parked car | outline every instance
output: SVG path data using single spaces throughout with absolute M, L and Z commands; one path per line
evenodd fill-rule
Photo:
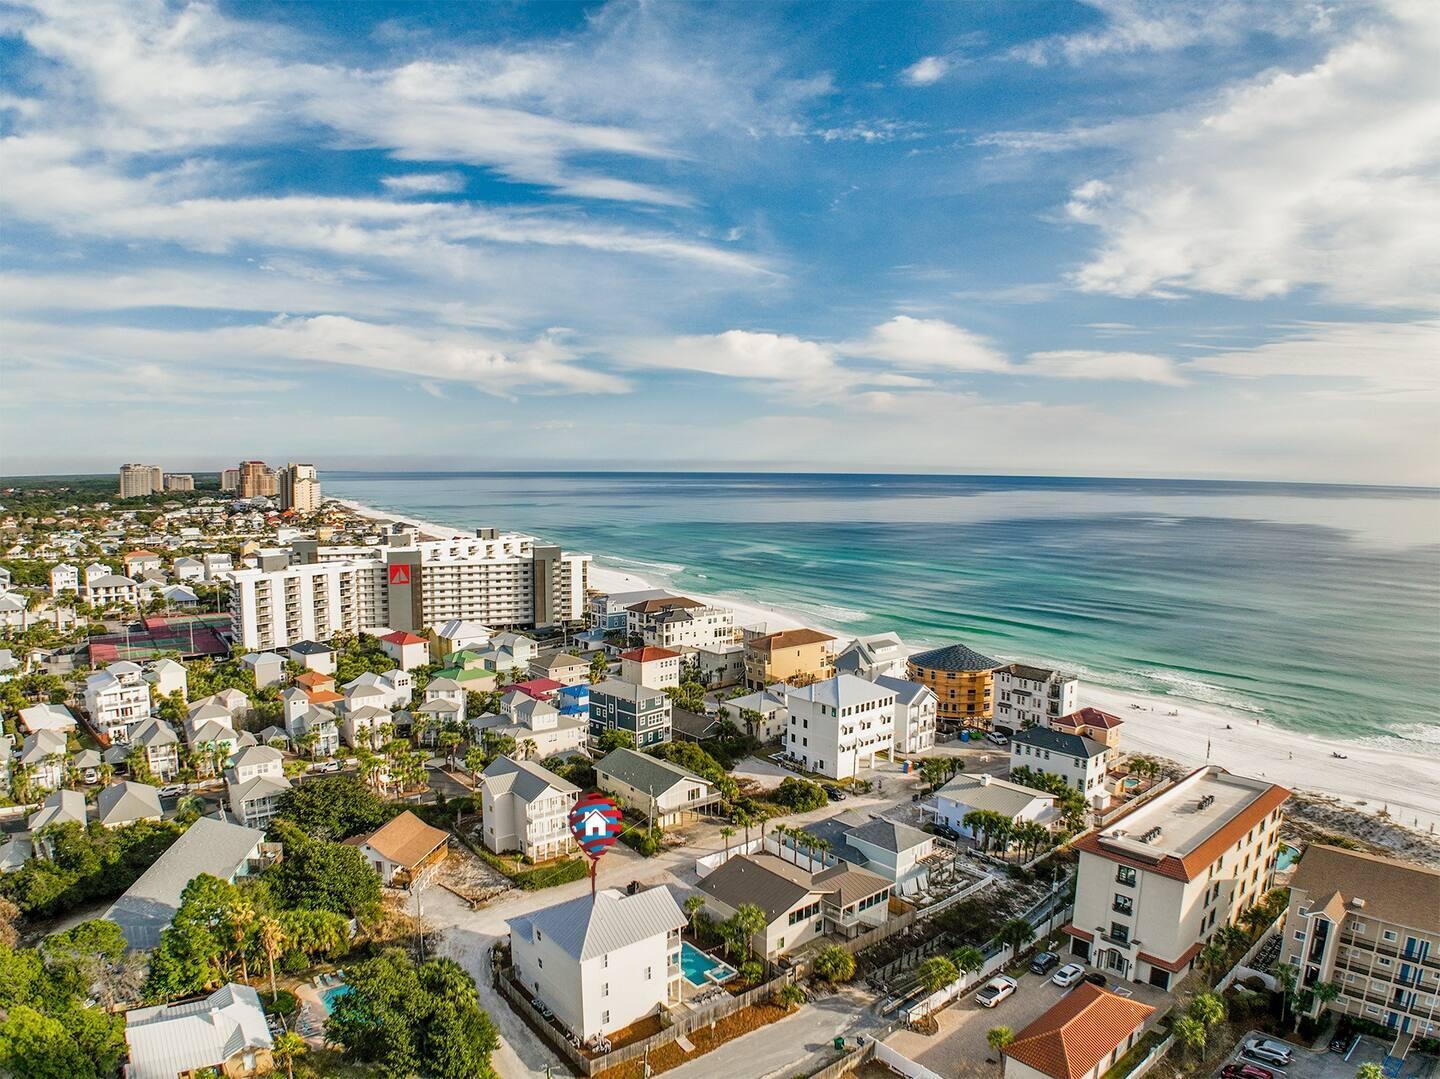
M 1352 1032 L 1344 1032 L 1339 1034 L 1329 1043 L 1329 1052 L 1345 1055 L 1349 1054 L 1361 1036 Z
M 169 784 L 160 788 L 158 792 L 159 796 L 163 798 L 168 798 L 177 797 L 186 792 L 186 785 L 178 783 L 176 784 Z
M 1003 747 L 1008 746 L 1010 741 L 1007 736 L 998 732 L 992 731 L 985 734 L 985 739 L 995 745 Z
M 1007 976 L 996 976 L 977 993 L 976 1000 L 983 1007 L 992 1008 L 1009 996 L 1016 992 L 1018 985 L 1014 979 Z
M 1268 1069 L 1255 1064 L 1237 1063 L 1232 1063 L 1224 1066 L 1221 1071 L 1222 1079 L 1275 1079 L 1275 1074 Z
M 98 783 L 99 775 L 98 769 L 92 768 L 88 768 L 84 770 L 82 777 L 83 782 L 90 784 Z
M 340 771 L 342 766 L 340 760 L 328 760 L 321 763 L 318 770 L 322 773 L 335 773 Z
M 1056 953 L 1045 951 L 1036 954 L 1031 961 L 1029 970 L 1033 973 L 1043 975 L 1059 965 L 1060 958 Z
M 835 802 L 842 800 L 846 797 L 846 793 L 842 788 L 832 785 L 826 785 L 822 788 L 830 801 Z
M 1084 968 L 1078 964 L 1070 963 L 1057 969 L 1050 979 L 1052 983 L 1058 986 L 1067 988 L 1076 984 L 1082 980 L 1085 974 Z
M 1090 983 L 1103 988 L 1107 983 L 1107 978 L 1103 973 L 1092 971 L 1084 975 L 1084 980 Z
M 935 826 L 935 830 L 936 834 L 943 838 L 957 843 L 961 837 L 959 832 L 947 825 L 940 824 Z
M 1294 1061 L 1294 1051 L 1287 1043 L 1275 1039 L 1265 1038 L 1258 1038 L 1245 1044 L 1241 1051 L 1241 1055 L 1249 1059 L 1273 1066 L 1284 1068 Z

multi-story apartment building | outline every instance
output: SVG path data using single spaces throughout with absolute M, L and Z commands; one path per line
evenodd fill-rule
M 321 504 L 321 490 L 315 466 L 311 464 L 288 463 L 278 474 L 279 509 L 283 512 L 289 510 L 303 514 L 319 511 Z
M 75 566 L 67 563 L 61 563 L 51 568 L 50 574 L 50 588 L 52 595 L 57 596 L 67 592 L 74 593 L 79 593 L 79 572 Z
M 535 993 L 564 1027 L 584 1040 L 621 1029 L 682 998 L 681 933 L 688 920 L 668 888 L 662 886 L 626 895 L 615 889 L 601 890 L 595 897 L 583 896 L 508 920 L 514 977 L 526 991 Z
M 248 649 L 281 647 L 293 641 L 326 639 L 338 632 L 356 633 L 379 625 L 410 632 L 458 619 L 494 626 L 546 626 L 576 623 L 583 617 L 589 555 L 567 553 L 528 536 L 480 528 L 474 538 L 417 542 L 405 534 L 392 535 L 389 545 L 328 547 L 309 540 L 294 543 L 290 565 L 273 568 L 232 571 L 231 614 L 236 643 Z
M 903 678 L 881 675 L 872 679 L 876 684 L 894 692 L 896 697 L 894 733 L 895 752 L 906 754 L 924 753 L 934 747 L 937 720 L 938 702 L 934 692 L 924 685 Z
M 137 582 L 127 577 L 108 573 L 93 578 L 87 577 L 86 584 L 80 595 L 84 602 L 103 611 L 135 605 L 140 597 L 140 587 Z
M 591 741 L 597 741 L 609 728 L 631 731 L 636 748 L 643 748 L 671 741 L 671 702 L 663 691 L 616 679 L 607 679 L 589 687 L 589 719 Z
M 1109 751 L 1106 745 L 1084 736 L 1037 727 L 1017 732 L 1011 739 L 1011 770 L 1022 768 L 1059 777 L 1070 787 L 1084 795 L 1087 800 L 1106 796 L 1106 779 Z
M 1123 722 L 1119 717 L 1092 707 L 1086 707 L 1057 718 L 1048 719 L 1047 725 L 1051 731 L 1085 737 L 1106 746 L 1108 761 L 1113 762 L 1119 754 L 1120 732 Z
M 1284 926 L 1282 961 L 1298 969 L 1297 985 L 1304 990 L 1328 982 L 1340 992 L 1328 1006 L 1333 1010 L 1393 1028 L 1398 1038 L 1389 1055 L 1403 1058 L 1413 1038 L 1440 1036 L 1440 871 L 1395 859 L 1311 843 L 1290 883 L 1290 898 Z M 1316 1000 L 1309 1009 L 1313 1015 L 1326 1006 Z
M 97 731 L 107 737 L 111 744 L 123 744 L 129 741 L 129 731 L 149 715 L 151 706 L 150 685 L 144 678 L 142 669 L 134 663 L 123 661 L 109 665 L 104 671 L 94 672 L 87 677 L 84 694 L 86 708 Z
M 176 474 L 166 473 L 163 478 L 163 486 L 165 491 L 193 491 L 195 487 L 193 475 L 189 474 Z
M 163 492 L 163 471 L 158 466 L 130 463 L 120 465 L 119 474 L 119 498 L 144 497 Z
M 1049 669 L 1014 663 L 996 669 L 993 673 L 993 726 L 1008 733 L 1036 726 L 1049 726 L 1049 720 L 1070 714 L 1075 710 L 1079 684 L 1078 677 Z
M 1273 884 L 1283 806 L 1291 792 L 1262 780 L 1234 775 L 1215 765 L 1198 769 L 1157 796 L 1120 815 L 1109 824 L 1073 841 L 1080 858 L 1072 922 L 1064 927 L 1075 955 L 1118 978 L 1169 988 L 1190 970 L 1199 952 L 1218 929 L 1235 922 L 1242 912 L 1255 905 Z
M 772 633 L 744 631 L 744 660 L 746 689 L 757 690 L 782 682 L 796 687 L 835 676 L 836 638 L 820 631 L 804 627 Z
M 220 475 L 220 490 L 223 492 L 231 492 L 238 491 L 240 482 L 240 470 L 236 468 L 223 469 Z
M 631 638 L 638 638 L 647 646 L 678 650 L 713 647 L 735 641 L 734 612 L 728 608 L 709 605 L 701 601 L 681 596 L 667 596 L 639 601 L 627 608 L 627 632 Z
M 580 794 L 580 789 L 536 763 L 501 755 L 489 764 L 479 777 L 484 825 L 483 838 L 487 848 L 497 853 L 517 851 L 535 861 L 557 857 L 574 850 L 575 842 L 569 827 L 568 815 Z
M 620 653 L 622 679 L 654 689 L 662 689 L 678 686 L 681 678 L 683 657 L 681 653 L 666 648 L 646 645 Z
M 262 461 L 245 461 L 240 464 L 238 472 L 238 494 L 240 498 L 273 497 L 278 493 L 277 474 Z
M 860 768 L 873 767 L 876 756 L 893 754 L 896 691 L 849 674 L 841 674 L 798 688 L 787 688 L 788 730 L 783 748 L 794 758 L 801 760 L 805 769 L 836 779 L 853 778 Z
M 937 717 L 940 723 L 985 729 L 990 726 L 993 710 L 993 671 L 1001 665 L 995 660 L 974 651 L 963 645 L 956 644 L 909 656 L 907 663 L 907 678 L 930 687 L 937 697 Z

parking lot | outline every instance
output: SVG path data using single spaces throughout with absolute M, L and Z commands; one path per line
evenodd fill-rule
M 1251 1032 L 1241 1039 L 1235 1051 L 1226 1063 L 1238 1062 L 1254 1064 L 1272 1071 L 1278 1079 L 1352 1079 L 1360 1066 L 1365 1063 L 1383 1064 L 1386 1046 L 1376 1039 L 1363 1036 L 1352 1052 L 1346 1055 L 1308 1049 L 1293 1042 L 1287 1042 L 1295 1053 L 1294 1063 L 1283 1069 L 1275 1068 L 1257 1061 L 1250 1061 L 1240 1055 L 1240 1048 L 1257 1037 L 1274 1037 Z M 1440 1070 L 1435 1059 L 1411 1052 L 1398 1076 L 1402 1079 L 1421 1079 L 1440 1075 Z
M 935 1014 L 939 1029 L 938 1035 L 928 1036 L 905 1030 L 897 1031 L 885 1042 L 911 1060 L 941 1075 L 952 1077 L 986 1076 L 992 1079 L 999 1073 L 995 1057 L 986 1040 L 987 1032 L 995 1026 L 1005 1026 L 1017 1033 L 1044 1013 L 1070 991 L 1053 984 L 1048 977 L 1028 973 L 1018 978 L 1018 991 L 990 1010 L 976 1004 L 973 993 Z M 1168 1006 L 1168 995 L 1153 987 L 1127 984 L 1124 989 L 1133 991 L 1133 997 L 1162 1011 Z

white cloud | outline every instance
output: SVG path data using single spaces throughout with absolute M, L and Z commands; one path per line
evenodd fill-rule
M 616 352 L 621 361 L 636 366 L 693 371 L 736 378 L 802 382 L 819 380 L 834 375 L 837 371 L 833 351 L 825 345 L 788 335 L 737 330 L 730 330 L 719 334 L 677 337 L 673 339 L 637 342 Z
M 1149 382 L 1174 386 L 1185 385 L 1186 381 L 1169 358 L 1146 353 L 1081 350 L 1057 350 L 1030 353 L 1026 362 L 1016 373 L 1063 379 Z
M 451 194 L 464 190 L 465 185 L 464 178 L 457 173 L 419 173 L 385 176 L 381 181 L 386 190 L 402 195 Z
M 986 338 L 943 320 L 897 316 L 872 329 L 866 338 L 839 346 L 847 354 L 871 359 L 905 368 L 935 368 L 959 371 L 1004 371 L 1008 365 L 1005 356 Z
M 1078 185 L 1067 209 L 1072 218 L 1100 229 L 1101 248 L 1073 277 L 1082 290 L 1132 296 L 1190 290 L 1254 298 L 1280 295 L 1314 285 L 1334 300 L 1365 304 L 1433 307 L 1440 303 L 1440 69 L 1440 6 L 1397 0 L 1387 15 L 1377 15 L 1311 67 L 1297 72 L 1273 71 L 1232 87 L 1203 109 L 1157 119 L 1148 141 L 1122 173 Z
M 939 56 L 925 56 L 900 73 L 902 80 L 913 86 L 929 86 L 941 80 L 950 70 L 950 63 L 946 58 Z

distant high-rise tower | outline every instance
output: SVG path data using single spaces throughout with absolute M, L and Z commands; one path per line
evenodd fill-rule
M 165 473 L 163 484 L 165 491 L 193 491 L 195 487 L 193 475 L 189 474 L 179 474 Z
M 319 510 L 321 502 L 320 486 L 314 465 L 289 463 L 279 472 L 279 503 L 281 511 L 293 510 L 297 513 L 310 513 Z
M 122 465 L 119 470 L 119 498 L 143 497 L 158 493 L 163 489 L 163 472 L 158 466 L 130 463 Z
M 250 498 L 272 496 L 276 494 L 274 472 L 262 461 L 243 461 L 239 467 L 238 493 L 241 498 Z
M 236 468 L 223 469 L 220 475 L 220 490 L 223 492 L 238 491 L 240 480 L 240 470 Z

